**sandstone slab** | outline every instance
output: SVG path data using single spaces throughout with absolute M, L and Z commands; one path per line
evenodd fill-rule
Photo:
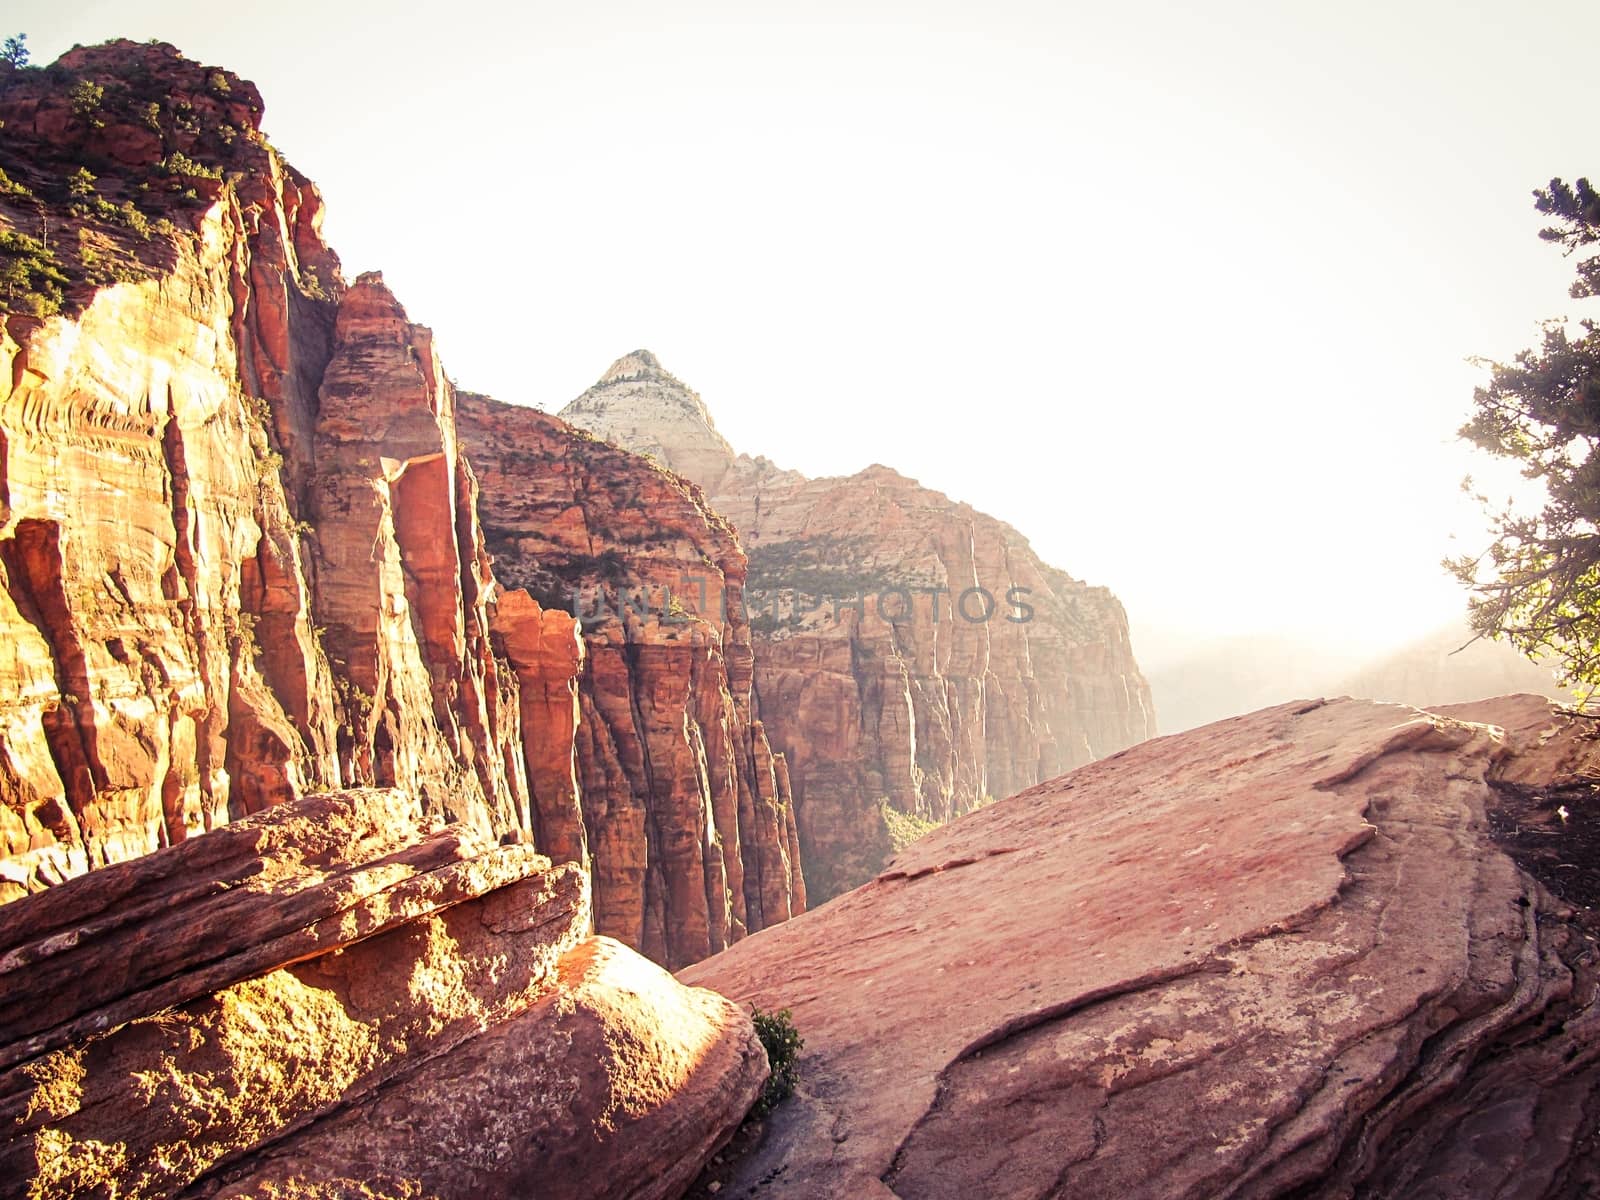
M 765 1054 L 747 1019 L 730 1002 L 706 990 L 685 988 L 664 971 L 613 940 L 596 937 L 562 958 L 554 991 L 516 1016 L 408 1079 L 275 1146 L 240 1168 L 224 1173 L 217 1200 L 343 1195 L 405 1200 L 417 1195 L 447 1197 L 523 1196 L 554 1200 L 674 1200 L 733 1132 L 759 1092 L 767 1071 Z
M 775 1113 L 759 1146 L 717 1177 L 721 1196 L 802 1197 L 1431 1197 L 1579 1197 L 1595 1186 L 1600 1057 L 1595 944 L 1580 912 L 1520 867 L 1493 834 L 1497 775 L 1517 769 L 1517 748 L 1546 746 L 1563 719 L 1543 701 L 1519 699 L 1473 711 L 1477 724 L 1398 706 L 1346 700 L 1284 706 L 1138 746 L 1016 795 L 922 839 L 862 889 L 682 972 L 684 979 L 769 1008 L 789 1007 L 806 1042 L 799 1095 Z
M 499 845 L 471 826 L 438 827 L 393 793 L 355 791 L 291 801 L 183 845 L 92 873 L 10 906 L 0 977 L 7 1005 L 0 1044 L 0 1194 L 59 1200 L 80 1196 L 353 1195 L 454 1198 L 517 1194 L 675 1196 L 739 1123 L 766 1078 L 766 1060 L 749 1020 L 724 998 L 685 986 L 620 944 L 589 937 L 588 883 L 578 864 L 555 865 L 525 845 Z

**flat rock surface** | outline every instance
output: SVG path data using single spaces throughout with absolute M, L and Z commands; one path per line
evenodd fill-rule
M 1488 779 L 1515 766 L 1514 747 L 1570 764 L 1574 754 L 1548 748 L 1559 719 L 1546 702 L 1518 698 L 1473 710 L 1474 724 L 1395 705 L 1346 700 L 1288 705 L 1144 744 L 1019 794 L 916 842 L 871 884 L 682 972 L 683 979 L 771 1009 L 789 1008 L 805 1041 L 799 1094 L 776 1110 L 758 1144 L 716 1170 L 717 1195 L 737 1197 L 1535 1197 L 1591 1195 L 1598 1055 L 1592 945 L 1568 906 L 1517 866 L 1490 829 L 1499 794 Z

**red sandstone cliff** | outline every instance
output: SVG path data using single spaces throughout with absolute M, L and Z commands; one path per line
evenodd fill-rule
M 805 907 L 786 773 L 752 714 L 750 633 L 740 614 L 689 621 L 594 620 L 588 657 L 573 617 L 519 589 L 567 604 L 566 588 L 615 573 L 675 588 L 684 566 L 704 575 L 715 596 L 742 586 L 745 562 L 728 530 L 682 482 L 621 451 L 602 451 L 551 419 L 473 399 L 492 503 L 479 504 L 480 478 L 458 444 L 457 399 L 426 328 L 413 324 L 376 273 L 347 285 L 320 233 L 321 198 L 258 134 L 262 103 L 250 84 L 158 45 L 115 44 L 71 53 L 57 67 L 0 76 L 1 164 L 0 251 L 7 273 L 0 396 L 5 525 L 0 526 L 0 628 L 13 652 L 0 668 L 9 698 L 0 717 L 0 895 L 6 898 L 163 846 L 306 792 L 367 784 L 404 789 L 441 816 L 531 838 L 555 859 L 592 865 L 598 928 L 679 966 Z M 495 512 L 496 579 L 479 512 Z
M 260 98 L 245 80 L 180 58 L 169 46 L 120 43 L 73 52 L 47 71 L 7 72 L 0 95 L 8 191 L 0 205 L 9 292 L 0 339 L 0 426 L 5 506 L 0 535 L 0 626 L 6 646 L 0 846 L 8 896 L 165 845 L 309 790 L 366 783 L 406 788 L 439 814 L 500 830 L 529 827 L 525 741 L 542 737 L 519 720 L 519 691 L 566 687 L 576 662 L 555 655 L 520 670 L 492 650 L 492 586 L 476 517 L 475 482 L 455 443 L 451 394 L 424 329 L 412 325 L 376 275 L 346 288 L 320 232 L 321 199 L 259 136 Z M 571 621 L 521 609 L 546 637 L 573 637 Z
M 787 919 L 806 905 L 785 761 L 773 752 L 752 707 L 752 643 L 740 600 L 747 566 L 733 533 L 690 483 L 641 457 L 619 450 L 540 412 L 462 393 L 458 406 L 459 432 L 492 503 L 483 510 L 484 532 L 498 579 L 581 616 L 588 659 L 579 683 L 582 719 L 576 732 L 583 819 L 594 858 L 596 926 L 673 965 L 684 964 L 724 948 L 744 933 Z M 536 819 L 538 844 L 557 844 L 584 831 L 569 829 L 570 816 Z
M 869 879 L 893 849 L 880 804 L 937 823 L 1153 735 L 1155 728 L 1149 690 L 1134 661 L 1124 611 L 1108 590 L 1086 585 L 1041 562 L 1016 529 L 879 465 L 847 478 L 813 479 L 735 453 L 716 431 L 702 402 L 642 350 L 622 359 L 561 415 L 619 444 L 653 454 L 704 487 L 712 505 L 738 530 L 749 559 L 748 595 L 756 631 L 755 686 L 769 738 L 788 760 L 807 879 L 814 899 L 825 899 Z

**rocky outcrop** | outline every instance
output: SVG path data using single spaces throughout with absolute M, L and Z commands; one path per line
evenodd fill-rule
M 474 824 L 439 825 L 399 791 L 331 793 L 283 804 L 180 846 L 88 874 L 8 907 L 0 949 L 0 1120 L 8 1130 L 0 1156 L 6 1194 L 46 1200 L 79 1196 L 429 1196 L 674 1197 L 740 1121 L 766 1078 L 766 1059 L 748 1019 L 721 997 L 687 988 L 616 942 L 588 937 L 587 885 L 579 865 L 556 866 L 524 844 L 499 845 Z
M 573 690 L 581 655 L 573 619 L 496 590 L 477 522 L 477 482 L 456 443 L 452 394 L 426 329 L 412 324 L 376 274 L 346 286 L 320 232 L 321 198 L 258 134 L 262 103 L 251 84 L 164 47 L 123 42 L 72 52 L 51 69 L 0 74 L 1 147 L 0 246 L 8 282 L 0 346 L 0 632 L 11 651 L 0 664 L 0 900 L 148 852 L 305 793 L 352 784 L 402 787 L 434 814 L 500 833 L 532 831 L 534 789 L 551 805 L 572 807 Z M 581 836 L 550 842 L 561 858 L 584 859 Z
M 313 638 L 304 555 L 258 396 L 252 358 L 277 353 L 281 379 L 268 385 L 282 404 L 306 403 L 304 387 L 280 389 L 326 359 L 331 302 L 311 299 L 297 285 L 314 266 L 336 271 L 336 260 L 321 247 L 314 190 L 280 164 L 255 133 L 261 110 L 252 88 L 164 49 L 123 45 L 72 52 L 60 71 L 101 85 L 108 99 L 95 114 L 76 112 L 52 73 L 16 75 L 5 82 L 0 112 L 7 134 L 0 165 L 24 191 L 2 201 L 10 270 L 29 275 L 30 287 L 50 287 L 57 262 L 67 283 L 62 316 L 37 318 L 28 307 L 42 291 L 9 293 L 0 337 L 0 437 L 4 437 L 5 524 L 0 528 L 0 629 L 13 652 L 4 665 L 4 886 L 7 896 L 181 840 L 303 788 L 338 783 L 330 676 Z M 191 154 L 251 170 L 226 196 L 217 179 L 214 204 L 166 192 L 163 151 Z M 169 213 L 157 224 L 135 206 L 148 240 L 122 220 L 63 197 L 67 162 L 114 162 L 94 189 L 115 214 L 119 193 Z M 155 104 L 155 128 L 134 135 L 135 109 Z M 119 255 L 119 278 L 102 279 L 90 267 Z M 50 233 L 49 253 L 26 251 L 28 232 Z M 235 133 L 226 152 L 213 140 L 224 124 Z
M 1144 744 L 1026 791 L 923 838 L 866 887 L 683 972 L 681 978 L 769 1008 L 789 1007 L 805 1042 L 798 1096 L 779 1108 L 747 1155 L 713 1170 L 719 1195 L 741 1197 L 1297 1197 L 1580 1197 L 1600 1184 L 1600 1030 L 1594 921 L 1600 891 L 1567 892 L 1572 863 L 1593 863 L 1593 840 L 1575 846 L 1563 823 L 1595 829 L 1592 725 L 1527 696 L 1440 714 L 1361 701 L 1301 702 Z M 1549 801 L 1540 854 L 1526 853 L 1508 806 L 1554 786 L 1567 796 L 1559 814 Z
M 491 606 L 494 584 L 480 530 L 475 478 L 456 443 L 454 394 L 433 352 L 430 331 L 412 324 L 378 275 L 361 276 L 339 304 L 330 359 L 319 388 L 308 507 L 316 534 L 316 613 L 324 625 L 322 642 L 343 691 L 345 717 L 338 747 L 345 777 L 415 791 L 454 819 L 475 819 L 494 829 L 531 828 L 523 741 L 536 741 L 543 731 L 520 727 L 519 675 L 491 649 Z M 527 679 L 530 687 L 567 685 L 573 663 L 554 663 L 561 674 L 552 680 Z M 525 618 L 545 637 L 543 612 L 529 612 Z
M 654 457 L 713 495 L 737 456 L 729 443 L 717 432 L 709 412 L 701 398 L 663 368 L 654 354 L 641 348 L 617 360 L 593 387 L 562 409 L 562 418 L 618 445 Z
M 523 428 L 516 410 L 476 401 L 490 501 L 458 441 L 456 395 L 432 343 L 374 272 L 346 285 L 320 233 L 321 199 L 260 137 L 261 99 L 245 80 L 183 59 L 170 47 L 117 43 L 71 54 L 50 71 L 0 74 L 0 108 L 9 132 L 0 163 L 20 190 L 0 194 L 0 253 L 23 261 L 31 221 L 68 248 L 57 293 L 15 294 L 0 339 L 0 442 L 6 505 L 0 530 L 0 628 L 14 652 L 0 667 L 9 700 L 0 708 L 0 900 L 148 852 L 307 792 L 353 784 L 400 788 L 439 817 L 526 836 L 557 861 L 592 863 L 598 928 L 677 966 L 805 908 L 788 777 L 754 713 L 749 629 L 736 602 L 746 564 L 731 534 L 687 485 L 630 454 L 602 450 L 551 420 Z M 706 615 L 592 616 L 589 656 L 567 605 L 570 589 L 617 582 L 623 573 L 647 588 L 675 588 L 692 573 Z M 479 513 L 493 513 L 500 577 L 492 569 Z M 80 160 L 96 164 L 94 187 L 67 186 Z M 94 111 L 70 97 L 83 81 L 101 89 Z M 24 273 L 24 284 L 49 291 L 56 276 Z M 115 252 L 116 278 L 94 273 Z
M 712 506 L 737 528 L 749 560 L 748 596 L 756 638 L 756 688 L 769 738 L 787 759 L 812 900 L 825 899 L 869 879 L 893 851 L 882 805 L 936 823 L 1150 736 L 1156 731 L 1149 692 L 1133 659 L 1125 614 L 1115 598 L 1041 562 L 1017 530 L 879 465 L 847 478 L 810 479 L 760 458 L 738 457 L 712 426 L 701 401 L 643 350 L 619 359 L 597 385 L 562 411 L 562 417 L 629 448 L 650 453 L 704 488 Z
M 752 698 L 752 642 L 741 599 L 747 565 L 732 531 L 692 485 L 665 469 L 537 411 L 462 393 L 457 400 L 460 434 L 491 503 L 483 507 L 484 533 L 498 579 L 541 600 L 549 613 L 562 606 L 581 616 L 588 661 L 578 683 L 581 718 L 576 730 L 581 829 L 564 794 L 561 815 L 549 814 L 535 786 L 536 842 L 543 847 L 585 838 L 593 855 L 596 927 L 673 966 L 719 951 L 748 931 L 775 924 L 805 909 L 805 889 L 785 763 L 770 747 Z M 506 638 L 507 652 L 518 662 L 517 642 Z

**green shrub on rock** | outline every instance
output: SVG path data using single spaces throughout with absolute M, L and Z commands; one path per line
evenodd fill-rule
M 769 1060 L 770 1075 L 752 1111 L 753 1116 L 764 1116 L 793 1093 L 797 1079 L 796 1060 L 805 1043 L 793 1024 L 791 1011 L 787 1009 L 767 1013 L 755 1006 L 752 1013 L 752 1020 Z

